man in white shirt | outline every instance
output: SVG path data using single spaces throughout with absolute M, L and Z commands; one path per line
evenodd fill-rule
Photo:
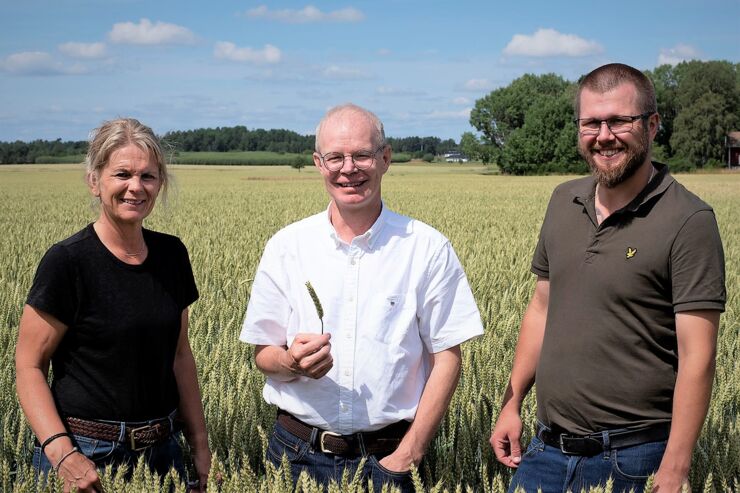
M 256 345 L 254 362 L 268 378 L 263 393 L 267 402 L 278 406 L 278 417 L 266 456 L 277 465 L 286 454 L 295 482 L 303 469 L 323 484 L 340 478 L 345 468 L 356 469 L 363 456 L 367 458 L 362 475 L 372 480 L 376 489 L 388 482 L 412 492 L 410 466 L 419 464 L 447 409 L 460 375 L 460 344 L 483 333 L 480 317 L 464 272 L 448 240 L 430 226 L 386 209 L 381 199 L 381 181 L 391 162 L 391 148 L 385 141 L 383 125 L 373 113 L 349 103 L 331 109 L 317 126 L 314 162 L 322 175 L 331 200 L 327 210 L 284 228 L 269 240 L 256 274 L 240 340 Z M 322 306 L 322 319 L 305 283 L 311 283 Z

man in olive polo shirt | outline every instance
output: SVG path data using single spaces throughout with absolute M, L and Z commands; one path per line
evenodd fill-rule
M 509 491 L 521 486 L 527 491 L 578 491 L 613 480 L 614 491 L 642 490 L 649 475 L 655 473 L 655 487 L 660 493 L 680 491 L 688 476 L 692 452 L 707 411 L 712 384 L 719 317 L 725 306 L 724 256 L 713 209 L 671 178 L 665 165 L 650 161 L 651 143 L 659 127 L 654 87 L 640 71 L 622 64 L 608 64 L 593 71 L 580 81 L 575 107 L 579 151 L 594 175 L 565 183 L 555 189 L 546 213 L 531 268 L 538 277 L 534 293 L 523 318 L 509 385 L 490 441 L 499 462 L 517 469 Z M 534 382 L 537 390 L 538 430 L 525 454 L 521 455 L 521 403 Z

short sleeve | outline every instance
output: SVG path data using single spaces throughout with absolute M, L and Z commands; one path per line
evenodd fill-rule
M 73 324 L 78 303 L 73 263 L 67 251 L 63 246 L 56 244 L 49 249 L 42 259 L 36 271 L 26 303 L 35 308 L 51 315 L 64 324 L 68 326 Z
M 724 311 L 726 302 L 724 253 L 715 217 L 711 210 L 702 210 L 693 214 L 684 224 L 673 243 L 670 257 L 673 306 L 676 313 L 693 310 L 715 310 Z
M 538 242 L 536 246 L 531 265 L 531 272 L 544 278 L 549 278 L 549 263 L 547 249 L 546 247 L 547 227 L 555 198 L 555 192 L 550 200 L 542 225 L 541 225 Z
M 449 242 L 445 241 L 429 263 L 427 280 L 419 313 L 419 324 L 422 339 L 430 352 L 435 353 L 448 349 L 468 340 L 483 334 L 483 328 L 479 312 L 466 276 L 457 256 Z
M 287 279 L 284 264 L 281 260 L 281 250 L 274 236 L 266 245 L 252 285 L 250 297 L 240 337 L 241 341 L 257 345 L 273 345 L 282 346 L 287 344 L 287 330 L 291 309 L 287 294 Z
M 180 281 L 179 286 L 180 288 L 178 304 L 181 310 L 185 309 L 199 298 L 199 295 L 187 249 L 182 242 L 178 239 L 178 245 L 180 253 L 180 267 L 178 271 L 180 274 Z

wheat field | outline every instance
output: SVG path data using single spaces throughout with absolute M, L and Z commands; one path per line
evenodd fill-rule
M 260 395 L 264 379 L 254 366 L 251 347 L 237 341 L 250 290 L 250 283 L 267 239 L 284 225 L 326 208 L 328 201 L 318 172 L 307 168 L 300 172 L 286 167 L 219 167 L 177 166 L 172 168 L 176 185 L 166 205 L 160 204 L 144 226 L 179 236 L 188 248 L 201 297 L 191 308 L 190 339 L 196 359 L 216 472 L 221 472 L 222 483 L 210 482 L 211 491 L 293 491 L 284 470 L 265 465 L 263 450 L 276 413 Z M 383 194 L 388 207 L 433 225 L 451 240 L 468 276 L 485 325 L 485 336 L 463 346 L 463 373 L 446 417 L 415 479 L 418 491 L 504 491 L 511 474 L 495 461 L 487 441 L 508 379 L 520 319 L 536 280 L 528 268 L 551 189 L 569 177 L 509 177 L 483 174 L 483 167 L 395 165 L 384 179 Z M 50 245 L 74 233 L 96 217 L 80 166 L 64 165 L 0 166 L 0 451 L 0 492 L 36 491 L 40 488 L 30 469 L 33 438 L 17 403 L 14 376 L 14 349 L 22 307 L 39 260 Z M 725 249 L 728 301 L 721 323 L 715 384 L 708 418 L 694 454 L 691 481 L 695 491 L 740 491 L 740 375 L 738 335 L 740 324 L 740 174 L 680 175 L 677 179 L 715 208 Z M 161 483 L 140 465 L 129 483 L 120 475 L 104 474 L 106 491 L 178 491 L 186 491 L 183 483 L 172 474 Z M 536 414 L 531 395 L 524 405 L 525 441 L 532 434 Z M 365 491 L 368 485 L 348 476 L 331 491 Z M 299 491 L 317 491 L 316 485 L 307 478 L 297 486 Z M 60 485 L 51 481 L 44 490 L 61 492 Z

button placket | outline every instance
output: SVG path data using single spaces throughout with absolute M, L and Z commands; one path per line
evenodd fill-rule
M 347 266 L 344 281 L 345 305 L 343 309 L 342 325 L 341 330 L 345 335 L 336 342 L 340 346 L 341 364 L 337 375 L 339 387 L 339 425 L 341 433 L 349 433 L 353 428 L 354 366 L 355 353 L 354 346 L 357 321 L 357 295 L 359 284 L 359 269 L 361 250 L 353 243 L 348 250 Z

